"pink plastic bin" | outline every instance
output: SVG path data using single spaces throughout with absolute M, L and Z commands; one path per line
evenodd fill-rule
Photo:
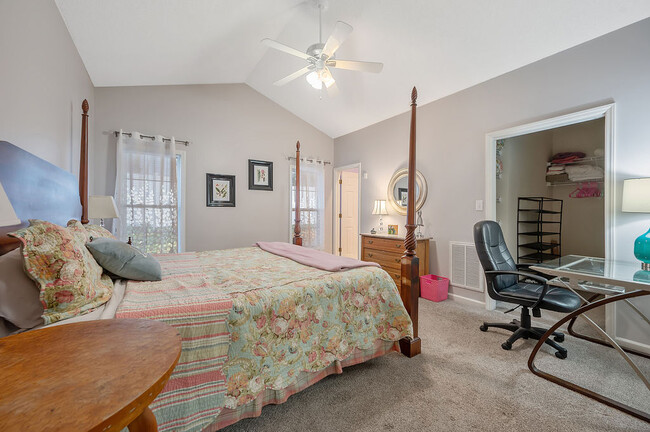
M 435 275 L 425 275 L 420 277 L 420 285 L 421 297 L 436 302 L 445 301 L 448 297 L 449 278 L 447 278 Z

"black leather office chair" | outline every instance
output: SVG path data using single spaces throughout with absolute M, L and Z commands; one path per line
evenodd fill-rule
M 541 317 L 540 309 L 569 313 L 580 307 L 581 303 L 580 297 L 568 289 L 556 287 L 549 287 L 547 278 L 539 273 L 533 274 L 526 264 L 517 265 L 513 259 L 507 248 L 502 231 L 498 223 L 494 221 L 480 221 L 474 225 L 474 241 L 478 255 L 485 273 L 488 293 L 495 300 L 518 304 L 522 307 L 521 320 L 514 320 L 510 323 L 484 323 L 480 326 L 480 330 L 485 332 L 491 327 L 509 330 L 513 332 L 509 339 L 501 345 L 504 350 L 510 350 L 513 343 L 520 338 L 526 339 L 531 338 L 538 340 L 548 329 L 531 326 L 530 308 L 533 312 L 533 316 Z M 565 359 L 568 351 L 557 343 L 564 341 L 564 334 L 555 331 L 553 340 L 547 338 L 546 343 L 557 350 L 555 354 L 558 358 Z M 519 281 L 522 276 L 525 282 Z

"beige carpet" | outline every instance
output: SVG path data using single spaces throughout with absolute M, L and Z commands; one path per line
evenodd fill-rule
M 366 363 L 345 369 L 342 375 L 331 376 L 292 397 L 284 404 L 264 407 L 261 417 L 243 420 L 225 429 L 229 432 L 244 431 L 268 432 L 293 431 L 602 431 L 650 431 L 650 425 L 623 413 L 533 375 L 525 364 L 535 341 L 518 341 L 510 352 L 502 350 L 500 345 L 507 337 L 507 332 L 501 330 L 479 331 L 478 327 L 483 320 L 500 322 L 515 318 L 516 312 L 506 316 L 501 312 L 485 310 L 465 303 L 450 301 L 434 303 L 422 299 L 420 309 L 420 335 L 422 339 L 422 354 L 412 359 L 393 353 Z M 621 358 L 611 350 L 568 337 L 563 345 L 570 351 L 567 360 L 556 359 L 551 349 L 543 349 L 538 357 L 537 366 L 595 389 L 606 389 L 609 395 L 624 399 L 650 412 L 650 393 Z M 637 364 L 650 374 L 650 360 L 635 358 Z

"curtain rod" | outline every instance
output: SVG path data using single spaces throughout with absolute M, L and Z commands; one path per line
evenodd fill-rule
M 189 146 L 189 141 L 185 140 L 181 140 L 175 139 L 175 142 L 178 143 L 185 145 L 186 147 Z M 141 134 L 139 135 L 143 138 L 148 138 L 154 140 L 155 140 L 156 136 L 150 135 Z M 122 134 L 131 137 L 133 133 L 129 132 L 122 132 Z M 163 141 L 169 142 L 172 140 L 163 136 Z M 115 136 L 118 137 L 120 133 L 120 131 L 114 131 Z
M 311 158 L 300 158 L 301 161 L 313 162 L 317 163 L 321 163 L 324 165 L 331 165 L 331 162 L 327 161 L 324 161 Z M 295 156 L 290 156 L 286 158 L 289 160 L 294 160 L 296 159 Z

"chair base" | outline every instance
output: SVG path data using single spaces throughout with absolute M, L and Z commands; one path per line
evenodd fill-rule
M 539 340 L 548 329 L 537 327 L 532 327 L 528 308 L 522 307 L 521 320 L 514 320 L 509 323 L 488 323 L 484 322 L 480 327 L 481 331 L 485 332 L 490 328 L 499 328 L 511 331 L 513 334 L 501 345 L 504 350 L 510 350 L 514 342 L 521 338 L 526 339 L 532 339 Z M 564 341 L 564 334 L 560 332 L 553 332 L 553 340 L 548 339 L 544 342 L 556 350 L 555 356 L 561 359 L 567 358 L 567 350 L 558 344 Z

